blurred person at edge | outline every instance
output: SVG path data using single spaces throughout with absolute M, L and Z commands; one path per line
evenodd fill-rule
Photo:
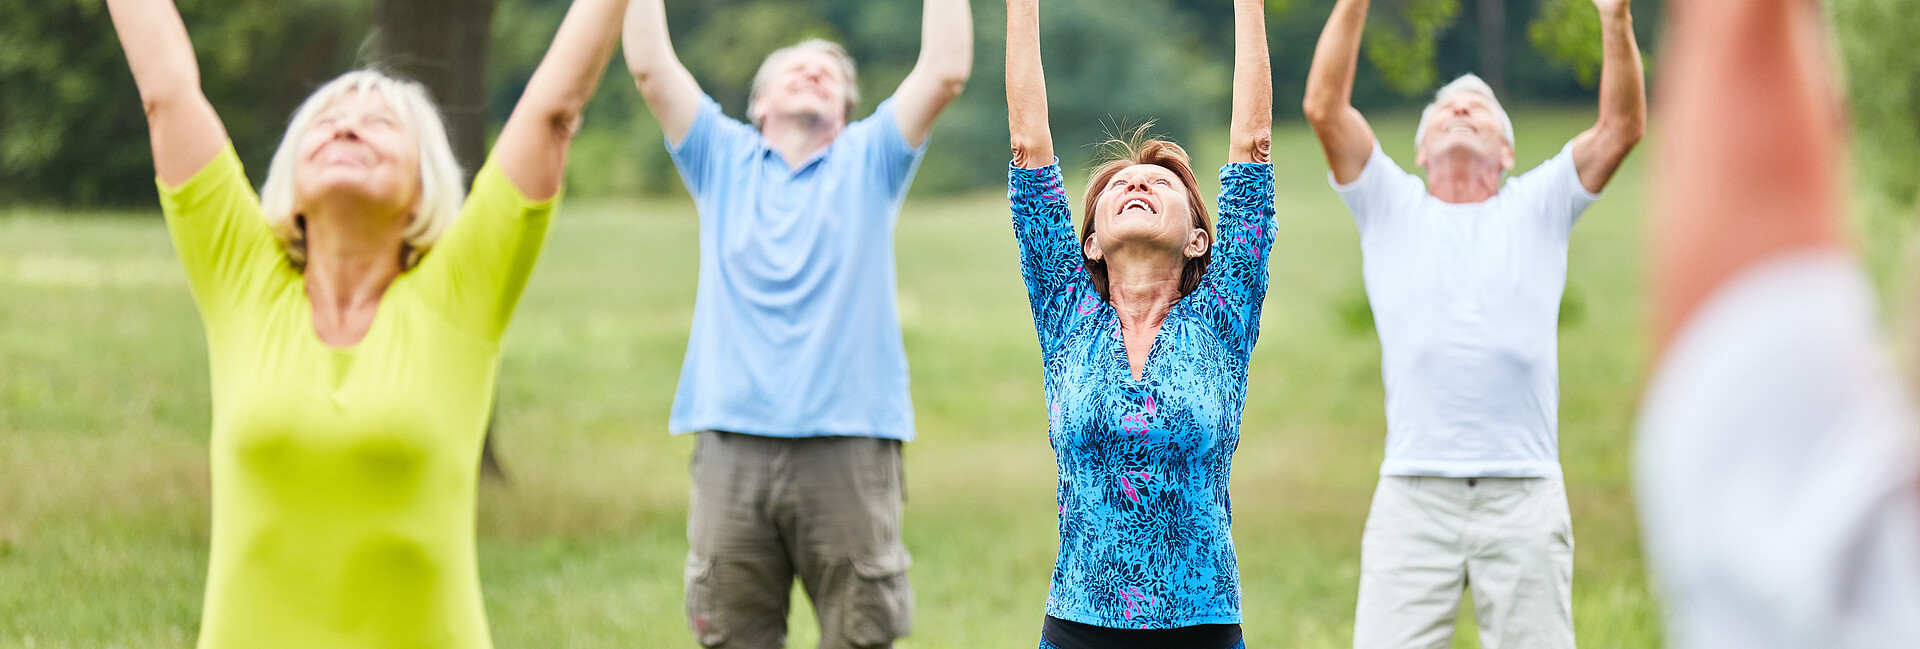
M 1659 357 L 1640 410 L 1635 479 L 1648 563 L 1665 599 L 1668 645 L 1677 649 L 1884 649 L 1920 646 L 1920 453 L 1911 398 L 1883 350 L 1873 286 L 1845 239 L 1843 118 L 1819 4 L 1810 0 L 1689 0 L 1672 4 L 1660 107 L 1666 135 L 1658 145 L 1651 273 Z
M 1274 185 L 1270 161 L 1272 106 L 1271 73 L 1261 0 L 1234 0 L 1235 53 L 1227 164 L 1220 169 L 1219 225 L 1212 227 L 1187 154 L 1174 142 L 1147 138 L 1144 126 L 1090 174 L 1077 236 L 1051 134 L 1040 44 L 1039 0 L 1008 0 L 1006 60 L 1011 146 L 1009 193 L 1013 223 L 1041 352 L 1051 445 L 1056 453 L 1060 545 L 1038 646 L 1044 649 L 1213 649 L 1244 648 L 1239 578 L 1228 489 L 1245 401 L 1248 361 L 1257 340 L 1275 226 Z
M 1425 110 L 1415 135 L 1415 163 L 1428 171 L 1424 183 L 1385 154 L 1366 119 L 1349 103 L 1368 0 L 1341 0 L 1334 9 L 1317 46 L 1302 107 L 1330 163 L 1330 181 L 1350 210 L 1360 233 L 1364 280 L 1381 343 L 1387 425 L 1386 454 L 1363 534 L 1354 639 L 1356 649 L 1443 647 L 1450 644 L 1463 590 L 1471 588 L 1480 641 L 1491 649 L 1570 649 L 1575 646 L 1572 606 L 1573 534 L 1558 452 L 1557 315 L 1565 285 L 1570 232 L 1643 135 L 1646 110 L 1642 67 L 1627 0 L 1594 0 L 1601 27 L 1603 58 L 1597 122 L 1528 174 L 1501 181 L 1515 165 L 1513 125 L 1489 86 L 1470 74 L 1444 86 Z
M 839 44 L 811 39 L 771 53 L 754 76 L 745 124 L 729 117 L 702 90 L 672 49 L 662 0 L 636 0 L 625 17 L 624 53 L 641 95 L 664 132 L 667 148 L 699 213 L 699 276 L 690 337 L 668 427 L 675 433 L 698 433 L 692 464 L 685 593 L 689 626 L 701 646 L 760 648 L 784 645 L 792 585 L 797 576 L 816 610 L 824 649 L 886 647 L 910 631 L 913 601 L 906 572 L 911 562 L 900 532 L 904 494 L 901 448 L 914 434 L 907 365 L 896 303 L 894 231 L 902 201 L 926 148 L 934 121 L 966 85 L 972 62 L 971 14 L 967 0 L 925 0 L 919 60 L 894 93 L 866 119 L 849 122 L 860 101 L 853 60 Z
M 467 193 L 439 114 L 423 86 L 370 70 L 352 71 L 320 87 L 295 113 L 258 197 L 249 186 L 220 118 L 202 92 L 189 34 L 171 0 L 109 0 L 108 7 L 147 114 L 161 205 L 207 331 L 213 399 L 211 552 L 198 646 L 208 648 L 490 647 L 474 551 L 477 471 L 503 334 L 537 257 L 558 200 L 569 143 L 614 48 L 625 0 L 576 0 Z

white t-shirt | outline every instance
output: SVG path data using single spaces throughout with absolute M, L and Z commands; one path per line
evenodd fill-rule
M 1422 179 L 1401 169 L 1377 143 L 1360 176 L 1347 186 L 1333 183 L 1359 226 L 1363 256 L 1363 275 L 1381 345 L 1388 429 L 1383 475 L 1466 477 L 1561 477 L 1557 444 L 1557 323 L 1566 276 L 1569 233 L 1579 215 L 1598 197 L 1582 187 L 1571 157 L 1571 143 L 1557 155 L 1526 174 L 1508 180 L 1495 197 L 1481 203 L 1449 204 L 1429 194 Z
M 1704 303 L 1671 344 L 1648 389 L 1639 420 L 1636 483 L 1647 556 L 1668 603 L 1669 646 L 1679 649 L 1880 649 L 1920 647 L 1920 443 L 1916 444 L 1914 411 L 1880 346 L 1871 287 L 1857 264 L 1840 251 L 1789 254 L 1746 271 Z

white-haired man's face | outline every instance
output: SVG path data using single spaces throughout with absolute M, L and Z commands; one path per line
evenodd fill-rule
M 1493 102 L 1479 93 L 1458 92 L 1436 102 L 1418 151 L 1416 164 L 1427 168 L 1430 162 L 1444 158 L 1497 161 L 1502 170 L 1513 168 L 1513 151 Z
M 802 49 L 784 54 L 774 65 L 772 73 L 750 108 L 754 121 L 761 123 L 774 116 L 822 121 L 829 124 L 844 125 L 847 119 L 847 81 L 844 77 L 841 62 L 833 55 L 820 50 Z

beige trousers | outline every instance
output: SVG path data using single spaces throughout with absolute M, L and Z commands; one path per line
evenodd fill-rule
M 1573 537 L 1563 481 L 1545 478 L 1459 478 L 1383 476 L 1376 490 L 1362 540 L 1361 571 L 1354 638 L 1356 649 L 1442 649 L 1450 647 L 1463 590 L 1471 587 L 1481 644 L 1486 649 L 1573 649 L 1574 643 L 1571 598 Z

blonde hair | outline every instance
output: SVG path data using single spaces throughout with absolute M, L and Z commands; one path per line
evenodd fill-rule
M 402 269 L 411 269 L 458 218 L 465 195 L 462 171 L 453 153 L 442 117 L 425 87 L 417 82 L 398 78 L 376 70 L 365 69 L 348 72 L 320 87 L 294 112 L 286 132 L 271 161 L 261 195 L 264 218 L 284 248 L 292 266 L 303 271 L 307 261 L 305 224 L 295 210 L 294 171 L 298 163 L 299 142 L 322 110 L 334 100 L 348 93 L 375 93 L 384 100 L 414 136 L 418 147 L 420 189 L 412 218 L 403 233 Z
M 1416 151 L 1423 143 L 1426 132 L 1439 104 L 1452 96 L 1465 93 L 1481 95 L 1490 103 L 1490 107 L 1502 127 L 1509 147 L 1515 146 L 1514 129 L 1510 118 L 1501 105 L 1492 88 L 1482 79 L 1475 74 L 1465 74 L 1436 91 L 1434 101 L 1424 108 L 1415 135 Z
M 765 59 L 753 78 L 748 103 L 749 114 L 756 127 L 761 126 L 762 118 L 751 113 L 766 83 L 770 81 L 780 60 L 790 55 L 807 51 L 813 51 L 828 54 L 838 62 L 843 78 L 846 101 L 845 110 L 845 119 L 850 121 L 860 101 L 855 62 L 844 47 L 836 43 L 816 38 L 811 38 L 775 51 Z

